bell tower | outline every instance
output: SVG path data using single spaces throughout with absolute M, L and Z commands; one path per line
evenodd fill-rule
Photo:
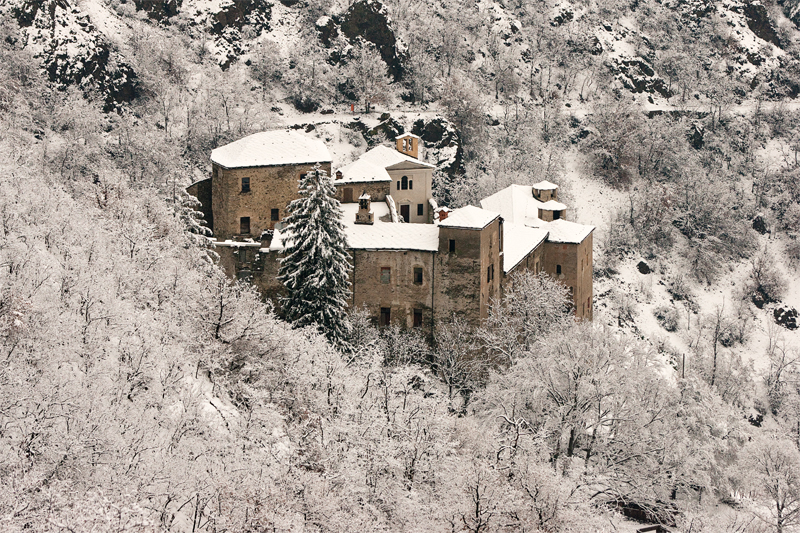
M 410 133 L 406 133 L 397 137 L 396 138 L 396 148 L 399 152 L 412 157 L 418 159 L 420 137 Z

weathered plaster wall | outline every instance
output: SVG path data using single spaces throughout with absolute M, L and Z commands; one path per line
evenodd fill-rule
M 419 169 L 403 168 L 397 168 L 387 169 L 387 171 L 392 178 L 391 189 L 390 193 L 395 201 L 399 216 L 402 205 L 409 205 L 410 220 L 405 222 L 418 223 L 429 223 L 431 214 L 428 199 L 432 197 L 432 169 Z M 413 181 L 413 189 L 406 189 L 398 188 L 398 182 L 401 182 L 402 176 L 406 176 Z M 417 206 L 421 204 L 423 207 L 423 213 L 421 216 L 417 214 Z

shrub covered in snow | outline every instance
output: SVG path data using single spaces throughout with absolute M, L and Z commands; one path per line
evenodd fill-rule
M 674 307 L 663 305 L 655 308 L 653 311 L 654 316 L 662 327 L 667 331 L 674 332 L 678 329 L 679 317 L 678 311 Z

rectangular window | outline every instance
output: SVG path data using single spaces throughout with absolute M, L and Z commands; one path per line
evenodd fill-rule
M 413 272 L 413 280 L 414 284 L 419 285 L 423 284 L 423 271 L 421 267 L 414 267 Z
M 408 183 L 408 188 L 409 190 L 413 189 L 413 180 L 409 180 Z
M 487 269 L 487 283 L 491 281 L 491 264 Z
M 449 251 L 450 253 L 454 253 L 455 251 L 455 241 L 454 239 L 450 239 L 449 242 Z
M 561 265 L 556 265 L 556 274 L 559 275 L 562 273 L 562 269 Z
M 417 215 L 419 216 L 423 216 L 424 214 L 424 204 L 418 204 L 417 207 Z
M 243 177 L 241 180 L 241 192 L 243 193 L 250 192 L 250 178 L 248 177 Z
M 559 220 L 561 217 L 561 211 L 559 210 L 555 210 L 557 211 L 553 211 L 553 220 Z
M 401 186 L 401 182 L 399 181 L 397 181 L 396 188 L 398 190 L 400 190 Z
M 274 208 L 272 209 L 271 210 L 271 221 L 278 221 L 279 219 L 279 209 L 275 208 Z
M 383 308 L 383 306 L 380 310 L 379 327 L 385 327 L 390 325 L 391 316 L 390 312 L 390 308 Z
M 413 327 L 416 328 L 421 328 L 422 326 L 422 310 L 418 309 L 414 309 L 413 312 Z
M 391 268 L 389 267 L 381 267 L 380 278 L 382 284 L 389 284 L 391 281 Z
M 241 217 L 240 220 L 240 234 L 249 234 L 250 232 L 250 217 Z

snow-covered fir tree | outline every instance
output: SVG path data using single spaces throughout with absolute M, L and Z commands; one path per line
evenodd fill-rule
M 344 227 L 341 222 L 342 211 L 339 202 L 334 198 L 335 188 L 330 178 L 324 170 L 317 167 L 300 178 L 299 197 L 288 205 L 288 215 L 284 221 L 284 231 L 286 235 L 285 257 L 282 261 L 278 279 L 287 287 L 289 295 L 282 302 L 286 318 L 297 327 L 317 325 L 331 341 L 340 346 L 346 342 L 350 327 L 345 313 L 350 284 L 348 280 L 349 257 Z

